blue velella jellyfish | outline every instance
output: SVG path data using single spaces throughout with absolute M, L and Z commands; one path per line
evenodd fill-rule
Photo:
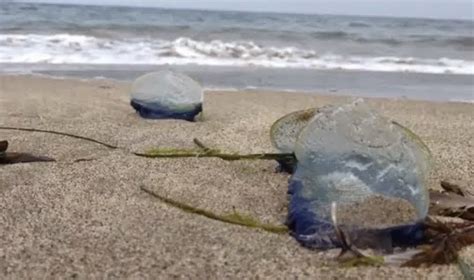
M 133 82 L 130 95 L 131 99 L 131 105 L 138 113 L 141 117 L 149 119 L 181 119 L 189 121 L 194 121 L 197 115 L 202 112 L 203 90 L 201 86 L 194 80 L 186 75 L 170 71 L 160 71 L 146 74 L 138 78 Z
M 298 135 L 294 150 L 297 161 L 296 169 L 291 178 L 288 192 L 290 201 L 287 223 L 294 237 L 305 246 L 313 248 L 326 249 L 340 246 L 331 217 L 331 206 L 334 202 L 341 211 L 341 226 L 346 229 L 352 239 L 366 243 L 367 239 L 359 234 L 363 231 L 377 241 L 388 243 L 389 247 L 401 245 L 412 246 L 422 239 L 421 221 L 427 216 L 429 201 L 426 181 L 429 172 L 430 152 L 419 138 L 404 127 L 381 116 L 371 109 L 364 102 L 358 101 L 347 105 L 327 107 L 317 112 Z M 412 209 L 409 216 L 400 214 L 407 209 Z M 393 200 L 405 204 L 393 204 Z M 397 221 L 392 217 L 401 217 Z M 383 213 L 390 214 L 384 218 Z

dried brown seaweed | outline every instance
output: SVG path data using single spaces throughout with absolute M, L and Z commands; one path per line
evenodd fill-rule
M 457 217 L 468 220 L 474 221 L 474 198 L 468 190 L 464 188 L 459 185 L 451 183 L 442 180 L 441 185 L 445 192 L 434 191 L 430 191 L 430 215 L 436 215 L 453 217 Z
M 430 192 L 430 199 L 431 203 L 430 212 L 431 215 L 447 216 L 452 217 L 457 217 L 468 220 L 474 221 L 474 199 L 467 197 L 465 197 L 452 193 Z
M 47 162 L 56 161 L 53 159 L 48 157 L 42 156 L 36 156 L 28 153 L 24 153 L 8 152 L 6 151 L 8 147 L 8 141 L 4 140 L 0 141 L 0 165 L 7 164 L 25 163 L 30 162 Z
M 453 193 L 457 194 L 461 196 L 469 196 L 469 193 L 463 188 L 457 184 L 452 183 L 447 181 L 441 181 L 441 187 L 442 187 L 444 191 Z
M 444 264 L 454 263 L 458 262 L 459 252 L 464 247 L 474 244 L 474 223 L 469 221 L 461 223 L 454 223 L 442 222 L 428 217 L 425 222 L 426 229 L 425 230 L 427 241 L 426 245 L 420 246 L 421 252 L 415 255 L 408 261 L 404 263 L 404 266 L 411 266 L 418 267 L 423 265 Z
M 0 142 L 0 155 L 5 153 L 8 147 L 8 141 L 4 140 L 3 140 L 1 141 Z

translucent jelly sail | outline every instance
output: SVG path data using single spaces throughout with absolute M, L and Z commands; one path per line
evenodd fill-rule
M 290 113 L 280 118 L 272 125 L 270 133 L 270 138 L 273 146 L 281 153 L 294 153 L 295 146 L 297 138 L 302 129 L 305 127 L 318 111 L 318 109 L 312 108 L 313 109 L 308 109 Z M 292 174 L 296 168 L 296 164 L 295 160 L 278 160 L 279 166 L 279 170 Z

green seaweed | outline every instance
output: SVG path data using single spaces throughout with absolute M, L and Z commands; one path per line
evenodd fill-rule
M 189 213 L 200 215 L 208 218 L 226 223 L 243 226 L 251 228 L 261 229 L 268 232 L 280 234 L 288 232 L 288 228 L 284 225 L 277 225 L 267 224 L 263 223 L 252 217 L 248 215 L 242 214 L 235 211 L 230 214 L 217 214 L 207 210 L 194 207 L 189 205 L 160 195 L 150 190 L 143 186 L 140 186 L 141 190 L 154 197 L 158 199 L 164 203 Z
M 162 148 L 153 148 L 148 150 L 143 153 L 151 157 L 166 157 L 170 156 L 172 157 L 187 156 L 192 155 L 196 156 L 201 155 L 207 153 L 202 151 L 202 149 L 191 148 L 185 149 L 187 148 L 171 148 L 166 147 Z
M 249 154 L 227 153 L 221 151 L 216 149 L 195 149 L 167 148 L 154 148 L 148 150 L 143 153 L 134 153 L 136 156 L 152 158 L 176 158 L 195 157 L 199 158 L 204 157 L 209 157 L 220 158 L 224 160 L 232 161 L 237 160 L 290 160 L 294 159 L 294 153 L 265 153 Z
M 151 158 L 172 158 L 195 157 L 215 157 L 230 161 L 235 160 L 294 160 L 294 155 L 291 153 L 267 153 L 249 154 L 225 153 L 216 149 L 210 149 L 204 146 L 196 139 L 194 139 L 195 144 L 198 145 L 198 149 L 168 148 L 156 148 L 148 150 L 143 153 L 133 153 L 135 156 Z M 38 132 L 59 135 L 83 140 L 101 145 L 111 149 L 125 149 L 115 145 L 109 144 L 95 139 L 74 134 L 50 130 L 47 130 L 32 128 L 12 127 L 4 126 L 0 126 L 0 130 L 12 130 L 30 132 Z M 1 151 L 4 147 L 0 147 L 0 156 L 4 157 L 5 153 Z
M 264 229 L 263 230 L 275 233 L 286 233 L 288 232 L 288 228 L 284 225 L 278 225 L 266 224 L 259 221 L 250 215 L 239 213 L 235 211 L 231 214 L 228 214 L 221 216 L 225 219 L 229 221 L 234 224 L 242 225 L 247 227 Z

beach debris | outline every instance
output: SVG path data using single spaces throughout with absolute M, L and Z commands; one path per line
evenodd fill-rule
M 474 223 L 468 221 L 459 223 L 455 222 L 441 222 L 432 218 L 427 218 L 424 223 L 426 229 L 424 232 L 426 240 L 425 245 L 418 247 L 422 251 L 415 255 L 411 259 L 404 263 L 405 266 L 420 266 L 424 264 L 432 265 L 433 264 L 445 264 L 457 262 L 459 261 L 459 251 L 465 247 L 474 244 Z
M 0 157 L 4 156 L 8 147 L 8 141 L 4 140 L 3 140 L 1 141 L 0 142 Z
M 341 252 L 337 258 L 339 262 L 346 266 L 358 266 L 363 265 L 378 266 L 382 265 L 415 267 L 445 264 L 457 264 L 460 269 L 465 276 L 471 277 L 465 279 L 472 279 L 472 268 L 460 257 L 459 252 L 464 248 L 474 244 L 474 222 L 442 222 L 428 216 L 423 222 L 423 234 L 425 238 L 421 246 L 405 248 L 400 248 L 395 252 L 388 254 L 377 254 L 372 251 L 365 250 L 361 250 L 352 244 L 350 239 L 336 223 L 336 231 L 341 242 Z
M 362 101 L 355 102 L 337 107 L 327 107 L 316 114 L 298 135 L 295 147 L 295 155 L 298 162 L 297 167 L 290 180 L 289 190 L 290 198 L 288 224 L 294 237 L 305 247 L 325 249 L 341 246 L 340 241 L 337 236 L 330 218 L 330 204 L 336 201 L 341 211 L 349 216 L 341 219 L 346 223 L 341 225 L 357 246 L 371 246 L 371 244 L 382 244 L 380 250 L 388 250 L 394 246 L 415 245 L 422 241 L 422 228 L 420 224 L 428 213 L 429 199 L 427 184 L 430 162 L 430 152 L 421 145 L 419 138 L 415 138 L 403 128 L 375 112 Z M 371 219 L 374 212 L 382 216 L 368 228 L 359 222 Z M 372 236 L 372 241 L 368 243 L 366 236 Z M 368 211 L 349 211 L 358 208 Z M 387 224 L 388 219 L 393 219 L 393 223 Z
M 196 115 L 202 112 L 203 94 L 203 89 L 195 80 L 183 74 L 167 70 L 149 73 L 138 78 L 133 82 L 130 95 L 131 99 L 131 106 L 138 112 L 141 117 L 151 119 L 181 119 L 194 122 Z
M 5 140 L 1 140 L 3 141 L 0 141 L 0 164 L 14 164 L 18 163 L 37 162 L 49 162 L 56 161 L 53 159 L 48 157 L 42 156 L 37 156 L 26 153 L 7 152 L 9 142 Z
M 441 181 L 440 184 L 444 191 L 447 192 L 453 193 L 466 197 L 473 197 L 474 199 L 474 193 L 469 191 L 467 188 L 467 186 L 462 186 L 459 184 L 454 183 L 446 181 Z
M 443 192 L 432 190 L 430 192 L 430 207 L 429 211 L 431 215 L 438 215 L 443 216 L 456 217 L 461 218 L 467 220 L 474 221 L 474 196 L 467 189 L 455 184 L 444 181 L 442 181 L 441 185 L 444 191 Z

